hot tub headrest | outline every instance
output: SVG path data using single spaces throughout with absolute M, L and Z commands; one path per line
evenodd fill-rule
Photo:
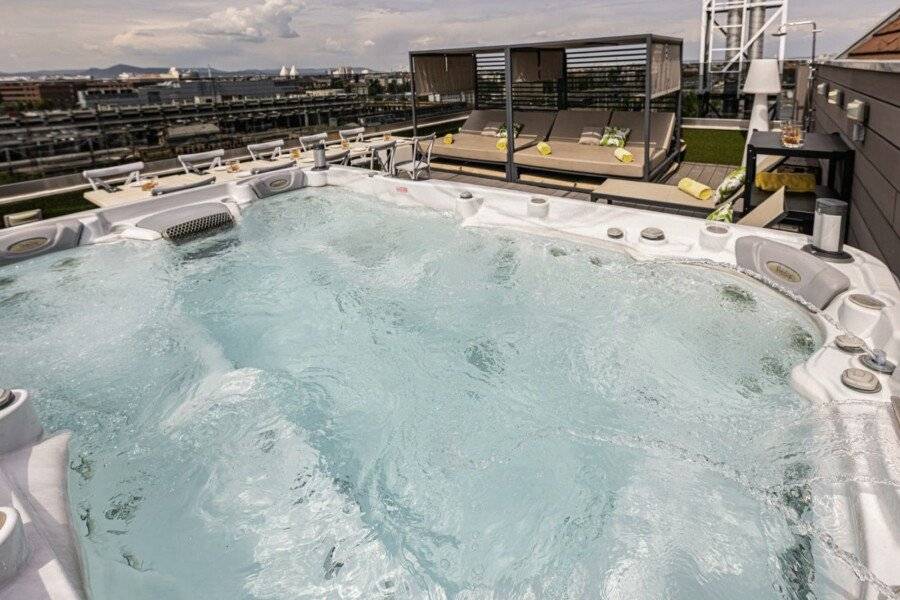
M 264 174 L 246 181 L 259 199 L 266 198 L 277 194 L 302 188 L 306 186 L 307 182 L 305 174 L 299 169 L 293 169 L 289 170 L 282 170 Z
M 801 250 L 758 236 L 743 236 L 736 241 L 736 261 L 738 266 L 752 270 L 803 298 L 819 309 L 824 309 L 837 295 L 850 288 L 850 281 L 847 276 L 824 261 Z
M 59 221 L 39 223 L 0 230 L 0 265 L 9 264 L 55 251 L 75 248 L 79 243 L 83 227 L 82 223 L 75 219 L 68 219 Z

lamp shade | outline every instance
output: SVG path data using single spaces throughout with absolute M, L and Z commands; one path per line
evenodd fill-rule
M 743 93 L 748 94 L 776 94 L 781 92 L 781 80 L 778 62 L 776 59 L 756 59 L 751 62 L 747 76 L 744 84 Z

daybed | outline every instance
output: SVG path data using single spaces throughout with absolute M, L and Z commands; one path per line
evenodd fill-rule
M 459 133 L 453 135 L 454 140 L 452 144 L 445 144 L 440 140 L 434 145 L 433 154 L 440 157 L 466 161 L 501 164 L 506 162 L 507 152 L 496 147 L 498 139 L 495 135 L 483 135 L 484 127 L 493 124 L 506 124 L 505 110 L 474 110 L 463 124 Z M 522 129 L 515 139 L 515 149 L 528 148 L 546 139 L 553 125 L 556 113 L 552 111 L 514 111 L 512 120 L 523 125 Z
M 596 110 L 562 110 L 558 114 L 548 139 L 552 153 L 544 157 L 535 146 L 515 152 L 515 163 L 519 166 L 560 172 L 629 178 L 642 178 L 644 174 L 644 113 L 634 112 Z M 614 156 L 614 148 L 578 143 L 584 127 L 596 127 L 602 130 L 606 125 L 631 129 L 625 147 L 635 156 L 632 163 L 623 163 Z M 651 170 L 661 164 L 667 156 L 672 143 L 676 120 L 674 112 L 653 112 L 651 116 L 650 143 L 650 160 Z

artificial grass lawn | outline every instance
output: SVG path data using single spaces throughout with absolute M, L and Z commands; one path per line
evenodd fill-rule
M 91 209 L 98 208 L 83 198 L 84 191 L 77 191 L 45 197 L 0 206 L 0 216 L 38 208 L 42 210 L 43 218 L 46 219 Z M 2 218 L 0 218 L 0 227 L 2 227 Z
M 688 162 L 730 165 L 741 165 L 746 139 L 746 132 L 733 130 L 722 130 L 683 128 L 682 137 L 688 145 L 684 161 Z

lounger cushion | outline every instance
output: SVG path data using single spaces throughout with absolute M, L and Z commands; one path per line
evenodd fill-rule
M 500 130 L 501 125 L 501 121 L 497 121 L 488 123 L 483 129 L 481 133 L 483 135 L 493 137 L 497 137 Z
M 583 129 L 578 140 L 578 144 L 593 145 L 601 146 L 601 141 L 603 138 L 603 132 L 605 128 L 603 128 L 596 126 L 588 126 Z
M 661 184 L 617 179 L 608 179 L 596 189 L 596 195 L 600 201 L 633 206 L 649 207 L 659 205 L 687 209 L 701 214 L 705 214 L 714 210 L 716 205 L 712 200 L 704 201 L 697 199 L 682 191 L 674 185 Z M 628 199 L 634 200 L 634 204 L 629 204 Z
M 450 145 L 435 145 L 433 149 L 433 155 L 463 160 L 467 159 L 477 161 L 502 163 L 506 161 L 507 151 L 496 148 L 497 138 L 477 134 L 461 133 L 454 136 L 454 143 Z M 538 142 L 537 138 L 522 134 L 516 140 L 516 148 L 524 148 L 532 146 Z
M 521 123 L 522 127 L 517 139 L 521 140 L 526 137 L 531 138 L 536 138 L 537 141 L 543 141 L 549 136 L 556 119 L 556 111 L 515 111 L 513 115 L 514 122 Z
M 670 147 L 676 121 L 674 113 L 664 112 L 652 112 L 651 117 L 650 140 L 651 146 L 666 150 Z M 628 138 L 628 144 L 643 145 L 644 135 L 644 112 L 614 111 L 609 124 L 615 127 L 622 127 L 630 129 L 630 134 Z
M 565 141 L 578 142 L 585 128 L 595 128 L 602 132 L 609 123 L 612 111 L 604 110 L 573 110 L 560 110 L 556 117 L 549 137 L 549 141 Z
M 475 110 L 471 112 L 469 116 L 460 128 L 460 132 L 469 133 L 481 134 L 484 129 L 488 124 L 495 123 L 499 126 L 505 119 L 505 111 L 493 109 L 491 110 Z
M 552 154 L 544 157 L 534 146 L 515 153 L 515 164 L 546 169 L 596 175 L 635 178 L 643 178 L 644 152 L 643 146 L 626 145 L 626 148 L 634 154 L 634 162 L 624 163 L 614 157 L 615 148 L 587 145 L 574 142 L 552 141 Z M 651 148 L 651 168 L 658 166 L 666 155 L 662 149 Z

